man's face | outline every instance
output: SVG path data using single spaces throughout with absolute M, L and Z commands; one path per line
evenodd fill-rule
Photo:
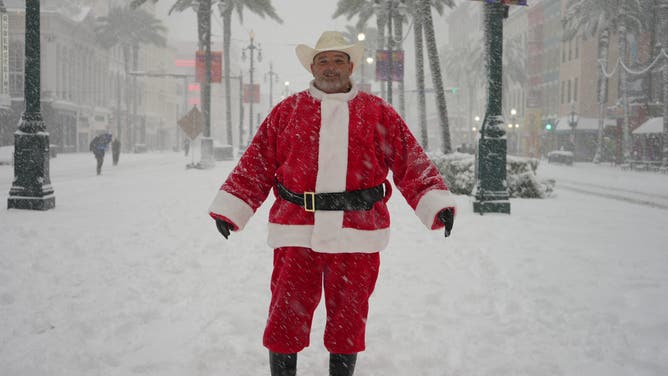
M 318 54 L 314 57 L 314 61 L 311 65 L 311 70 L 315 79 L 315 86 L 326 93 L 336 93 L 347 92 L 350 88 L 350 78 L 353 69 L 353 65 L 348 55 L 339 51 L 326 51 Z

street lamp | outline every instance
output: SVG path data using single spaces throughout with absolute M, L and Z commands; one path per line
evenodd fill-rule
M 284 84 L 284 96 L 286 99 L 289 95 L 290 94 L 289 89 L 290 83 L 289 81 L 285 81 Z
M 576 146 L 576 128 L 578 124 L 579 119 L 576 110 L 576 104 L 573 100 L 573 102 L 571 102 L 571 110 L 569 114 L 568 121 L 568 123 L 572 130 L 571 137 L 572 149 L 574 158 L 575 158 Z
M 513 131 L 516 141 L 516 148 L 515 153 L 519 156 L 520 142 L 519 129 L 519 125 L 517 121 L 517 110 L 513 107 L 510 112 L 511 116 L 511 121 L 508 125 L 509 129 L 509 131 Z
M 510 214 L 510 206 L 508 190 L 506 180 L 506 161 L 507 147 L 504 128 L 500 127 L 504 122 L 502 112 L 502 80 L 503 68 L 501 63 L 503 46 L 503 21 L 508 13 L 508 6 L 499 1 L 495 2 L 487 1 L 483 3 L 485 20 L 484 31 L 486 45 L 489 51 L 486 55 L 486 68 L 488 77 L 487 106 L 481 130 L 476 161 L 476 185 L 475 200 L 473 204 L 473 211 L 481 214 L 488 212 Z
M 254 52 L 257 48 L 258 52 L 257 58 L 260 63 L 262 59 L 261 51 L 260 47 L 254 44 L 254 39 L 255 35 L 252 30 L 249 34 L 250 40 L 250 44 L 242 49 L 242 60 L 246 60 L 246 50 L 250 51 L 250 67 L 249 74 L 250 78 L 249 95 L 249 136 L 247 140 L 249 144 L 253 136 L 253 114 L 254 92 L 254 83 L 253 79 L 254 67 Z
M 481 119 L 480 117 L 476 115 L 474 118 L 475 124 L 471 129 L 472 130 L 471 137 L 471 141 L 470 143 L 473 148 L 475 146 L 475 142 L 476 132 L 477 132 L 479 128 L 479 124 Z
M 363 64 L 362 63 L 360 67 L 361 69 L 361 83 L 364 84 L 365 82 L 365 65 Z M 365 34 L 361 32 L 357 36 L 358 41 L 364 41 L 366 38 Z
M 39 0 L 27 0 L 25 16 L 25 59 L 24 68 L 25 72 L 24 85 L 25 110 L 22 115 L 17 130 L 14 134 L 14 179 L 9 193 L 8 208 L 36 210 L 47 210 L 55 208 L 55 198 L 54 191 L 51 185 L 49 171 L 49 137 L 42 117 L 40 99 L 40 4 Z
M 277 73 L 273 71 L 273 62 L 270 62 L 270 66 L 269 71 L 265 76 L 265 83 L 267 80 L 267 75 L 269 78 L 269 108 L 271 109 L 273 106 L 273 82 L 278 82 L 278 75 Z

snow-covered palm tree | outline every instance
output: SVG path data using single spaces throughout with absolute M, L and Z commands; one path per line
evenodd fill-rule
M 144 10 L 133 10 L 126 6 L 110 8 L 108 14 L 97 18 L 95 28 L 97 41 L 106 49 L 120 44 L 123 53 L 124 69 L 126 80 L 129 76 L 130 68 L 130 59 L 132 53 L 133 69 L 137 70 L 138 52 L 141 45 L 151 45 L 164 46 L 166 42 L 165 34 L 166 30 L 162 22 Z M 130 102 L 131 96 L 126 94 L 126 124 L 130 125 Z M 117 132 L 117 138 L 121 139 L 122 133 L 120 123 Z M 135 141 L 130 138 L 130 142 Z
M 198 20 L 198 38 L 201 48 L 211 42 L 204 40 L 206 35 L 210 35 L 211 25 L 210 18 L 213 5 L 217 4 L 222 18 L 223 26 L 223 56 L 228 60 L 230 55 L 232 14 L 235 10 L 241 22 L 243 19 L 244 10 L 248 9 L 251 12 L 263 18 L 267 16 L 279 23 L 282 23 L 282 19 L 278 15 L 270 0 L 209 0 L 211 7 L 202 7 L 200 0 L 176 0 L 170 9 L 169 14 L 175 11 L 181 12 L 192 7 L 197 12 Z M 227 134 L 227 139 L 231 144 L 232 136 L 231 89 L 230 85 L 231 81 L 230 76 L 230 64 L 223 64 L 223 77 L 225 90 Z M 145 3 L 149 0 L 132 0 L 131 5 L 137 7 Z M 154 3 L 159 0 L 150 0 Z
M 423 36 L 426 43 L 432 74 L 432 81 L 436 95 L 437 105 L 442 132 L 442 150 L 445 154 L 451 151 L 450 136 L 444 88 L 440 70 L 440 66 L 435 35 L 433 29 L 433 20 L 431 14 L 432 7 L 437 13 L 442 14 L 446 6 L 451 8 L 455 6 L 453 0 L 403 0 L 409 16 L 413 18 L 414 31 L 418 30 L 421 34 L 415 37 L 416 65 L 417 85 L 424 87 L 424 63 L 422 49 Z M 363 28 L 370 18 L 375 15 L 378 29 L 378 47 L 383 48 L 386 35 L 385 30 L 387 12 L 378 12 L 379 7 L 383 7 L 384 1 L 380 0 L 339 0 L 333 18 L 344 15 L 349 19 L 358 16 L 358 28 Z M 426 148 L 426 117 L 424 113 L 424 89 L 418 89 L 418 101 L 420 113 L 420 127 L 422 131 L 422 143 Z
M 571 40 L 581 33 L 588 37 L 598 36 L 598 59 L 605 64 L 608 60 L 610 34 L 617 31 L 619 40 L 620 59 L 624 59 L 626 52 L 627 30 L 640 30 L 642 26 L 642 16 L 640 0 L 569 0 L 566 10 L 566 14 L 562 22 L 564 26 L 563 40 Z M 631 148 L 628 113 L 627 78 L 627 71 L 620 66 L 619 73 L 620 85 L 624 118 L 622 126 L 622 154 L 625 162 L 630 158 Z M 606 112 L 607 82 L 604 71 L 600 68 L 599 73 L 598 99 L 599 103 L 599 120 L 598 139 L 594 162 L 600 162 L 603 139 L 603 126 Z

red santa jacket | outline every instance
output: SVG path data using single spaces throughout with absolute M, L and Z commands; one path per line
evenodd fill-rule
M 436 217 L 443 208 L 455 208 L 454 200 L 435 165 L 428 158 L 402 119 L 391 106 L 380 98 L 361 91 L 355 86 L 347 93 L 326 94 L 311 84 L 309 89 L 291 96 L 279 103 L 262 123 L 247 150 L 221 187 L 209 209 L 210 216 L 231 222 L 237 230 L 241 230 L 273 188 L 275 199 L 269 215 L 269 231 L 268 242 L 271 247 L 296 246 L 307 247 L 320 252 L 376 252 L 385 248 L 389 239 L 390 216 L 386 204 L 391 192 L 387 177 L 390 170 L 395 185 L 427 228 L 436 229 L 444 227 Z M 277 180 L 292 192 L 338 192 L 364 189 L 386 183 L 386 197 L 367 211 L 324 211 L 308 212 L 302 207 L 278 197 L 274 185 Z

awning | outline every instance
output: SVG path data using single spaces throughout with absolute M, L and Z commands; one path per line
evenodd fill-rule
M 593 118 L 579 117 L 576 129 L 576 131 L 581 130 L 598 130 L 598 126 L 599 118 Z M 569 125 L 568 116 L 565 116 L 558 119 L 557 127 L 556 131 L 561 131 L 565 130 L 572 131 Z M 616 119 L 606 118 L 603 126 L 616 126 L 617 124 Z
M 655 117 L 649 119 L 642 124 L 631 133 L 638 135 L 641 134 L 658 134 L 663 133 L 663 117 Z

